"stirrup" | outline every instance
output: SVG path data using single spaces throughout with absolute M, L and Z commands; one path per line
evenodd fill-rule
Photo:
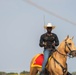
M 44 72 L 42 70 L 39 75 L 44 75 Z

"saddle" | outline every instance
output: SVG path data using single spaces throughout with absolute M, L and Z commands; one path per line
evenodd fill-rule
M 32 64 L 31 63 L 31 67 L 42 67 L 42 64 L 44 59 L 44 55 L 42 54 L 37 54 L 35 57 L 35 58 Z M 48 61 L 53 57 L 50 56 L 48 60 Z

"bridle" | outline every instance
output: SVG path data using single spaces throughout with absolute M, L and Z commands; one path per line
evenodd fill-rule
M 64 54 L 60 52 L 56 49 L 56 51 L 60 54 L 64 56 L 67 56 L 71 58 L 74 56 L 72 56 L 72 52 L 74 52 L 74 51 L 73 49 L 72 51 L 68 44 L 66 40 L 65 43 L 65 49 L 64 49 L 66 53 L 67 53 L 66 48 L 67 47 L 70 52 L 69 54 L 65 54 Z

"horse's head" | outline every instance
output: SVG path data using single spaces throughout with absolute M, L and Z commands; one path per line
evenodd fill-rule
M 65 49 L 65 52 L 69 54 L 70 56 L 75 57 L 76 57 L 76 48 L 73 41 L 73 36 L 71 39 L 68 35 L 64 41 L 65 45 L 64 49 L 65 47 L 64 51 Z

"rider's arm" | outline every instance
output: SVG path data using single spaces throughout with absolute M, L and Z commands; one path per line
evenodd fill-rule
M 59 40 L 56 34 L 55 35 L 55 46 L 58 46 L 59 44 Z
M 42 47 L 46 46 L 47 44 L 48 43 L 44 42 L 44 36 L 42 34 L 40 38 L 39 46 Z

